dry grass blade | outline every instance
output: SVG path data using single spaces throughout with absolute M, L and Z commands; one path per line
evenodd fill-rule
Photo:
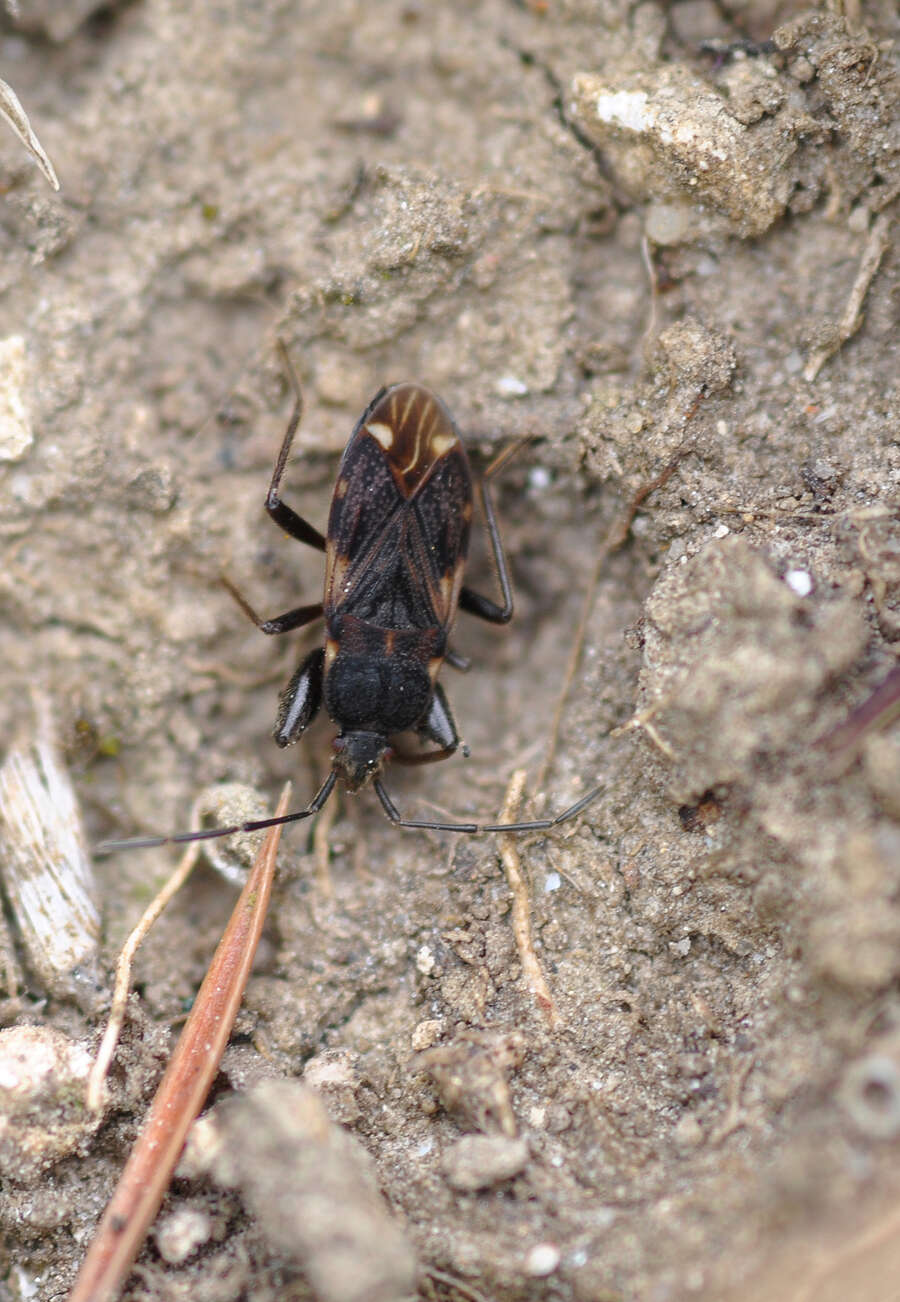
M 32 155 L 40 169 L 54 190 L 59 190 L 59 182 L 53 165 L 40 143 L 16 94 L 6 82 L 0 81 L 0 113 Z
M 92 1111 L 100 1110 L 103 1098 L 103 1087 L 125 1019 L 133 960 L 137 950 L 166 906 L 190 875 L 201 849 L 200 843 L 194 842 L 188 848 L 174 871 L 148 907 L 126 941 L 117 960 L 115 986 L 109 1019 L 88 1080 L 85 1105 Z
M 190 1125 L 204 1103 L 238 1010 L 263 926 L 271 890 L 281 827 L 271 828 L 236 905 L 151 1107 L 146 1121 L 99 1226 L 68 1302 L 112 1302 L 124 1281 L 163 1198 Z M 279 818 L 286 813 L 291 789 L 287 784 L 274 815 Z
M 32 717 L 0 766 L 0 855 L 4 892 L 33 970 L 52 994 L 93 1006 L 98 996 L 97 952 L 100 924 L 97 888 L 83 832 L 77 800 L 61 755 L 50 699 L 35 692 Z

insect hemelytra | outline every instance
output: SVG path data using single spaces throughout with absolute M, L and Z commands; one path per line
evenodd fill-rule
M 460 744 L 456 726 L 438 675 L 444 662 L 464 669 L 467 663 L 451 651 L 448 640 L 458 608 L 494 623 L 507 623 L 513 612 L 512 592 L 488 482 L 516 445 L 494 461 L 477 485 L 501 587 L 502 605 L 463 584 L 473 510 L 473 478 L 464 444 L 443 401 L 418 383 L 399 383 L 380 390 L 360 417 L 341 457 L 325 536 L 280 498 L 280 485 L 303 408 L 300 390 L 285 352 L 284 359 L 295 388 L 296 402 L 274 469 L 265 504 L 268 514 L 290 536 L 326 554 L 323 600 L 264 621 L 226 579 L 225 586 L 252 621 L 266 634 L 283 634 L 324 617 L 325 641 L 305 657 L 282 693 L 274 737 L 280 747 L 296 743 L 323 705 L 339 730 L 333 744 L 332 770 L 306 809 L 287 816 L 170 837 L 143 838 L 126 844 L 143 846 L 223 836 L 309 817 L 323 806 L 339 777 L 353 793 L 371 781 L 389 821 L 400 827 L 473 833 L 548 829 L 575 816 L 597 796 L 597 788 L 555 817 L 508 824 L 474 824 L 402 819 L 380 780 L 385 763 L 422 764 L 450 757 Z M 417 735 L 420 749 L 406 749 L 400 739 L 405 734 Z

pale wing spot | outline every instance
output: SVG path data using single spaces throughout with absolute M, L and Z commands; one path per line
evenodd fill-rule
M 433 657 L 429 659 L 427 670 L 430 679 L 433 684 L 436 680 L 443 662 L 443 657 Z
M 373 422 L 366 425 L 365 428 L 371 435 L 382 447 L 385 451 L 389 451 L 393 445 L 394 439 L 394 430 L 390 425 L 378 422 Z
M 430 445 L 431 451 L 435 458 L 442 456 L 452 448 L 457 441 L 456 435 L 445 433 L 433 435 L 430 441 Z
M 338 479 L 335 487 L 334 494 L 335 499 L 342 500 L 346 495 L 348 488 L 348 481 L 345 476 Z
M 324 666 L 324 672 L 327 674 L 336 659 L 338 652 L 338 645 L 336 641 L 330 638 L 326 640 Z

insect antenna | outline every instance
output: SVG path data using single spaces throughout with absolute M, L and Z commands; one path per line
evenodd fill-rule
M 206 829 L 167 836 L 155 836 L 105 841 L 95 846 L 95 854 L 104 855 L 123 850 L 150 848 L 220 838 L 236 834 L 256 831 L 305 819 L 317 813 L 326 802 L 337 780 L 337 774 L 332 770 L 310 803 L 305 809 L 285 815 L 212 829 Z
M 518 833 L 532 831 L 549 830 L 573 819 L 597 799 L 603 790 L 603 786 L 597 786 L 557 815 L 538 819 L 514 822 L 483 824 L 406 819 L 401 816 L 396 806 L 379 779 L 375 779 L 374 788 L 388 820 L 396 827 L 418 830 L 446 831 L 474 835 L 497 833 Z

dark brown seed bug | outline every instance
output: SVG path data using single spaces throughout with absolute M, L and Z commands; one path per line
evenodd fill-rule
M 322 808 L 339 778 L 352 793 L 371 782 L 388 819 L 397 827 L 466 833 L 515 832 L 549 829 L 575 817 L 599 795 L 598 787 L 555 817 L 502 825 L 403 819 L 380 780 L 385 763 L 420 764 L 446 759 L 460 746 L 456 726 L 438 675 L 444 662 L 463 669 L 469 665 L 447 645 L 458 608 L 498 625 L 508 622 L 514 612 L 511 587 L 489 483 L 516 446 L 499 455 L 477 485 L 499 580 L 502 605 L 463 584 L 473 509 L 473 479 L 464 444 L 444 403 L 428 389 L 416 383 L 395 384 L 379 391 L 358 421 L 341 458 L 325 536 L 281 499 L 280 486 L 302 411 L 302 394 L 285 350 L 281 351 L 295 391 L 295 404 L 274 469 L 265 504 L 268 514 L 288 535 L 326 554 L 324 599 L 264 621 L 226 579 L 225 585 L 250 619 L 267 635 L 284 634 L 324 617 L 326 641 L 304 658 L 282 694 L 274 736 L 281 748 L 297 742 L 323 705 L 340 732 L 334 741 L 331 772 L 306 808 L 283 817 L 171 836 L 105 843 L 104 849 L 150 846 L 225 836 L 307 818 Z M 410 733 L 432 749 L 407 751 L 398 739 Z

